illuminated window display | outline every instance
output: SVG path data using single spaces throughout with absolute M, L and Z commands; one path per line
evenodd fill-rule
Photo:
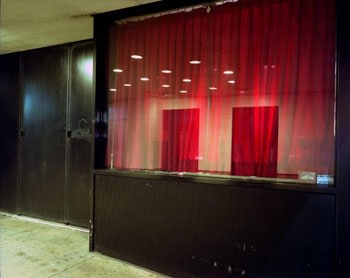
M 107 80 L 109 89 L 108 139 L 106 167 L 115 169 L 160 171 L 245 179 L 253 177 L 292 182 L 332 184 L 334 172 L 335 66 L 335 3 L 331 0 L 287 0 L 283 1 L 231 1 L 146 16 L 118 21 L 110 29 L 109 67 Z M 302 177 L 315 177 L 311 181 Z

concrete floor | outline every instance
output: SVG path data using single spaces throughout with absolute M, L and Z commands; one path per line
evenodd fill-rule
M 96 252 L 89 252 L 88 247 L 88 230 L 73 227 L 34 219 L 25 217 L 21 217 L 0 212 L 0 278 L 14 278 L 69 277 L 145 277 L 160 278 L 166 276 L 131 264 L 102 255 Z

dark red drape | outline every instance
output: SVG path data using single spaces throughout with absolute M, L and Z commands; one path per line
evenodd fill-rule
M 232 151 L 231 174 L 233 175 L 246 176 L 277 177 L 277 163 L 278 141 L 278 107 L 261 107 L 247 107 L 233 108 L 232 145 Z
M 167 171 L 184 172 L 198 172 L 198 161 L 199 137 L 199 109 L 179 109 L 177 110 L 163 110 L 162 148 L 162 159 L 161 170 Z

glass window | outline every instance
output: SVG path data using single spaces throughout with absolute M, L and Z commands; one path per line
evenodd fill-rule
M 109 99 L 108 139 L 106 167 L 129 170 L 143 170 L 212 175 L 233 178 L 253 177 L 291 182 L 332 184 L 334 171 L 335 73 L 335 0 L 300 0 L 260 1 L 226 1 L 208 6 L 195 7 L 137 18 L 126 19 L 111 26 L 108 75 Z

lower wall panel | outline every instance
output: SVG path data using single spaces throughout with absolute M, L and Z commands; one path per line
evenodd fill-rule
M 335 195 L 290 191 L 198 183 L 185 180 L 119 176 L 96 174 L 95 181 L 93 246 L 94 250 L 172 275 L 207 277 L 218 277 L 247 275 L 251 276 L 292 275 L 299 276 L 331 276 L 334 266 Z

